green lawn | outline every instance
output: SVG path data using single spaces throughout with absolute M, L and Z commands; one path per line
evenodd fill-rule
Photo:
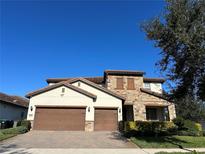
M 205 137 L 201 137 L 183 136 L 168 136 L 166 137 L 156 137 L 158 138 L 152 137 L 133 137 L 132 136 L 131 141 L 137 145 L 142 148 L 195 148 L 204 147 L 205 149 Z
M 0 141 L 7 139 L 11 137 L 16 136 L 16 134 L 6 134 L 0 133 Z
M 196 152 L 198 153 L 192 152 L 174 152 L 170 153 L 164 152 L 159 152 L 154 154 L 205 154 L 205 152 Z

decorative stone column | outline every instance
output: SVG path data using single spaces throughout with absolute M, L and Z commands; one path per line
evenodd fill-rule
M 170 121 L 171 121 L 175 118 L 176 118 L 175 105 L 176 104 L 172 104 L 168 106 L 169 113 Z

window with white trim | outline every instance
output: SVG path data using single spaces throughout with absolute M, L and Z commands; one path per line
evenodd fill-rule
M 149 89 L 151 89 L 150 83 L 144 83 L 144 88 Z

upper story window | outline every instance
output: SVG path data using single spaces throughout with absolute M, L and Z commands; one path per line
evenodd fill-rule
M 135 88 L 134 83 L 134 79 L 132 78 L 128 78 L 127 81 L 127 89 L 130 90 L 134 90 Z
M 116 89 L 123 89 L 123 78 L 117 78 L 116 81 Z
M 150 83 L 144 83 L 144 88 L 149 89 L 151 89 Z

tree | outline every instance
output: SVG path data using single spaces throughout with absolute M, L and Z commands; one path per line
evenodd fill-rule
M 157 66 L 160 68 L 160 72 L 166 76 L 168 80 L 174 83 L 174 86 L 172 86 L 171 96 L 177 100 L 184 100 L 188 97 L 191 98 L 190 103 L 191 105 L 192 100 L 196 101 L 200 103 L 205 100 L 205 0 L 166 0 L 166 6 L 165 11 L 162 16 L 158 16 L 147 22 L 142 24 L 142 27 L 145 32 L 148 39 L 155 42 L 155 46 L 161 48 L 161 52 L 160 53 L 162 58 L 157 62 Z
M 161 72 L 165 73 L 169 80 L 174 81 L 176 85 L 173 92 L 178 98 L 183 97 L 188 94 L 195 96 L 197 96 L 202 99 L 205 94 L 204 88 L 205 82 L 205 0 L 168 0 L 167 5 L 164 15 L 160 17 L 157 17 L 142 25 L 143 30 L 145 31 L 148 39 L 155 41 L 155 46 L 161 48 L 161 52 L 162 58 L 157 64 L 160 68 Z
M 176 112 L 177 112 L 176 114 L 185 119 L 188 119 L 199 122 L 200 120 L 205 119 L 205 108 L 204 103 L 198 100 L 192 99 L 194 98 L 187 95 L 183 98 L 177 100 L 174 102 L 178 102 L 176 104 L 176 110 L 177 108 Z

